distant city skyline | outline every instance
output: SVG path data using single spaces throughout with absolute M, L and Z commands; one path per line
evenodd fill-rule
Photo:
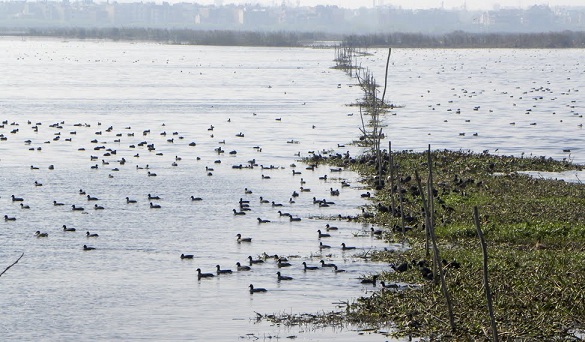
M 478 0 L 418 0 L 414 1 L 410 0 L 192 0 L 203 5 L 221 4 L 225 5 L 230 4 L 258 4 L 266 6 L 271 5 L 279 5 L 284 2 L 290 6 L 300 5 L 301 6 L 334 5 L 347 8 L 372 7 L 376 4 L 379 5 L 388 5 L 410 9 L 426 9 L 433 8 L 460 9 L 465 7 L 470 10 L 490 10 L 496 8 L 526 8 L 535 5 L 547 5 L 551 7 L 558 6 L 585 6 L 585 0 Z M 166 0 L 171 3 L 180 2 L 186 2 L 183 0 Z M 119 2 L 135 2 L 132 0 L 122 0 Z M 165 0 L 156 0 L 155 2 L 161 2 Z

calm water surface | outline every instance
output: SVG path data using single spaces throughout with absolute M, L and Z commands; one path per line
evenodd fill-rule
M 387 265 L 365 261 L 355 256 L 375 249 L 396 248 L 366 234 L 370 226 L 325 218 L 361 213 L 363 189 L 356 174 L 346 171 L 332 173 L 327 166 L 307 171 L 297 158 L 322 149 L 355 155 L 363 151 L 349 143 L 359 134 L 360 118 L 355 108 L 346 106 L 362 95 L 351 77 L 332 69 L 332 50 L 206 47 L 127 43 L 0 39 L 0 118 L 7 121 L 0 133 L 7 139 L 0 141 L 0 213 L 17 219 L 2 222 L 0 230 L 0 259 L 2 270 L 24 252 L 24 258 L 0 278 L 0 334 L 3 340 L 254 340 L 297 336 L 297 340 L 384 341 L 389 339 L 378 334 L 358 335 L 352 328 L 340 330 L 278 327 L 254 323 L 255 313 L 296 313 L 338 310 L 340 304 L 378 289 L 359 284 L 358 278 L 389 269 Z M 484 50 L 395 50 L 392 57 L 390 99 L 401 106 L 385 119 L 393 145 L 400 149 L 451 148 L 511 154 L 527 153 L 583 161 L 579 91 L 583 63 L 580 51 Z M 235 264 L 264 253 L 289 256 L 292 267 L 279 269 L 295 280 L 276 282 L 277 265 L 270 260 L 248 272 L 235 272 Z M 347 272 L 335 274 L 328 270 L 304 272 L 301 264 L 318 265 L 321 259 L 336 263 Z M 381 79 L 385 51 L 380 50 L 365 60 Z M 235 273 L 198 281 L 195 268 L 214 273 L 216 264 Z M 321 240 L 333 248 L 321 254 L 316 230 L 324 230 L 326 223 L 340 227 Z M 240 198 L 250 201 L 251 210 L 244 216 L 233 215 Z M 313 197 L 335 201 L 335 205 L 321 208 L 313 203 Z M 268 293 L 249 295 L 248 284 L 266 288 Z M 278 214 L 278 209 L 303 219 L 294 223 Z M 259 166 L 252 169 L 233 169 L 254 159 Z M 253 238 L 252 243 L 236 243 L 236 233 Z M 10 196 L 22 197 L 30 209 L 22 209 Z M 260 202 L 259 197 L 285 205 L 281 208 Z M 79 194 L 80 189 L 100 199 L 94 202 Z M 354 251 L 341 251 L 341 242 L 358 248 Z M 305 181 L 311 192 L 300 192 L 301 178 Z M 35 238 L 36 230 L 49 233 L 49 238 Z M 193 254 L 194 260 L 180 260 L 180 253 Z M 76 232 L 63 232 L 62 225 L 78 228 Z M 85 231 L 99 233 L 99 238 L 86 238 Z M 71 205 L 86 207 L 83 212 L 71 211 Z M 288 203 L 294 190 L 300 194 L 293 203 Z M 330 189 L 340 189 L 340 196 L 330 196 Z M 159 195 L 162 199 L 149 201 L 147 194 Z M 97 249 L 83 252 L 84 243 Z M 141 142 L 155 145 L 151 152 Z M 342 179 L 353 185 L 342 189 Z M 191 201 L 189 196 L 202 197 L 202 201 Z M 126 196 L 138 201 L 127 205 Z M 272 222 L 260 225 L 258 217 Z M 162 206 L 151 210 L 149 202 Z

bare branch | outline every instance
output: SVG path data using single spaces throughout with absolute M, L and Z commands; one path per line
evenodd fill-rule
M 1 273 L 0 272 L 0 277 L 7 271 L 12 267 L 19 262 L 19 261 L 24 255 L 24 253 L 22 253 L 20 257 L 13 263 L 9 266 Z

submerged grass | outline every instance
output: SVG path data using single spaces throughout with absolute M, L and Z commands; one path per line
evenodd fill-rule
M 401 222 L 398 208 L 391 208 L 391 189 L 388 183 L 378 190 L 368 210 L 374 215 L 364 215 L 361 219 L 388 228 L 384 236 L 389 242 L 408 241 L 412 248 L 404 252 L 380 251 L 372 254 L 372 258 L 395 265 L 405 264 L 406 271 L 398 272 L 390 269 L 379 276 L 387 283 L 407 283 L 420 285 L 415 287 L 380 290 L 349 305 L 342 316 L 346 322 L 376 326 L 394 325 L 396 335 L 448 339 L 488 340 L 492 335 L 482 280 L 482 253 L 473 220 L 473 206 L 479 207 L 481 226 L 488 244 L 490 281 L 499 336 L 501 340 L 579 339 L 573 334 L 585 330 L 585 206 L 585 185 L 557 180 L 538 179 L 523 175 L 520 171 L 556 171 L 581 170 L 581 166 L 545 158 L 521 158 L 447 150 L 432 152 L 436 232 L 448 289 L 452 296 L 456 329 L 451 331 L 445 301 L 440 287 L 422 276 L 432 263 L 424 248 L 424 211 L 414 177 L 415 169 L 422 175 L 428 173 L 427 154 L 405 151 L 394 154 L 395 167 L 402 181 L 403 197 L 402 209 L 409 227 L 406 234 L 398 233 Z M 326 162 L 358 170 L 373 187 L 375 156 L 365 155 L 355 159 L 344 156 L 314 157 L 311 162 Z M 384 176 L 388 175 L 388 155 L 384 156 Z

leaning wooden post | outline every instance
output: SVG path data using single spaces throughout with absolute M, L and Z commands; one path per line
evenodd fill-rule
M 486 243 L 480 226 L 478 210 L 476 205 L 474 208 L 474 219 L 483 254 L 483 281 L 488 307 L 490 318 L 493 337 L 493 342 L 498 342 L 498 335 L 496 323 L 493 308 L 492 297 L 489 285 L 488 276 L 488 256 Z

